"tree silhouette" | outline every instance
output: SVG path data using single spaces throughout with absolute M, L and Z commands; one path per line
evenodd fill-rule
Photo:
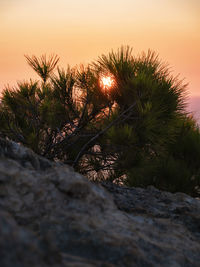
M 111 52 L 107 55 L 103 55 L 94 62 L 84 67 L 72 68 L 68 66 L 67 70 L 56 68 L 59 58 L 53 55 L 48 58 L 43 54 L 40 58 L 26 56 L 27 62 L 36 72 L 42 80 L 17 83 L 17 87 L 11 88 L 7 87 L 3 92 L 0 107 L 0 135 L 21 143 L 29 147 L 39 154 L 53 160 L 60 160 L 71 165 L 78 171 L 94 180 L 107 180 L 124 183 L 131 186 L 143 186 L 153 185 L 165 190 L 186 192 L 193 195 L 197 194 L 200 183 L 200 172 L 198 160 L 200 152 L 200 135 L 199 130 L 194 121 L 185 111 L 186 99 L 186 85 L 176 77 L 172 76 L 168 67 L 162 63 L 154 52 L 149 51 L 138 57 L 132 56 L 132 49 L 128 47 L 122 47 L 116 52 Z M 113 81 L 110 87 L 102 86 L 101 77 L 112 77 Z M 181 169 L 178 176 L 178 169 Z

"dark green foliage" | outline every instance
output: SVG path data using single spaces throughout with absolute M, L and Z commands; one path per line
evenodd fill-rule
M 166 152 L 167 144 L 173 140 L 176 134 L 176 130 L 174 126 L 178 117 L 184 112 L 184 99 L 183 94 L 186 87 L 171 77 L 167 68 L 161 64 L 156 55 L 149 51 L 148 54 L 138 58 L 133 58 L 129 48 L 123 48 L 116 53 L 112 52 L 107 56 L 102 56 L 94 65 L 95 71 L 101 73 L 111 73 L 115 78 L 115 87 L 110 91 L 109 96 L 111 102 L 115 104 L 113 117 L 116 117 L 135 103 L 134 107 L 127 112 L 106 134 L 107 136 L 102 138 L 101 149 L 106 151 L 113 152 L 109 155 L 107 152 L 107 160 L 109 163 L 109 157 L 114 158 L 113 169 L 121 170 L 122 175 L 127 174 L 132 166 L 137 165 L 141 158 L 148 158 L 160 156 Z M 111 115 L 110 121 L 114 120 Z M 111 171 L 111 176 L 114 174 Z
M 32 57 L 26 57 L 29 63 L 42 79 L 42 81 L 30 82 L 19 83 L 16 88 L 6 88 L 3 92 L 0 114 L 0 128 L 1 136 L 7 137 L 17 142 L 20 142 L 34 150 L 37 153 L 51 159 L 59 159 L 66 163 L 78 165 L 78 162 L 85 152 L 85 148 L 80 154 L 80 149 L 93 137 L 97 134 L 101 125 L 100 118 L 108 104 L 98 83 L 98 77 L 88 68 L 77 70 L 68 68 L 66 72 L 58 67 L 56 75 L 52 72 L 55 67 L 58 60 L 57 56 L 49 58 L 48 61 L 44 55 L 40 58 Z M 95 146 L 93 141 L 86 147 L 87 151 L 91 146 Z M 93 121 L 96 121 L 93 127 Z
M 194 120 L 190 117 L 183 117 L 177 120 L 176 130 L 177 132 L 173 142 L 169 143 L 165 154 L 161 156 L 148 159 L 143 157 L 138 163 L 138 165 L 130 169 L 128 177 L 126 183 L 131 186 L 139 186 L 144 187 L 149 185 L 153 185 L 159 188 L 167 191 L 176 192 L 178 191 L 187 193 L 193 196 L 198 196 L 200 187 L 200 131 Z
M 26 56 L 28 62 L 43 80 L 41 81 L 19 83 L 17 88 L 12 89 L 8 88 L 4 90 L 0 110 L 0 135 L 22 143 L 32 148 L 35 152 L 51 159 L 58 159 L 73 166 L 78 171 L 95 180 L 108 179 L 112 181 L 125 183 L 131 186 L 143 186 L 154 185 L 158 188 L 174 192 L 180 191 L 195 195 L 200 184 L 199 164 L 200 148 L 200 132 L 194 121 L 185 112 L 185 85 L 177 79 L 171 76 L 168 68 L 160 62 L 156 54 L 150 51 L 146 54 L 136 58 L 132 56 L 132 50 L 128 47 L 123 47 L 116 52 L 111 52 L 108 56 L 102 55 L 97 61 L 86 67 L 81 66 L 78 70 L 68 67 L 67 71 L 57 68 L 57 74 L 53 72 L 58 61 L 58 56 L 52 56 L 47 60 L 45 56 L 39 58 Z M 101 87 L 100 80 L 103 75 L 109 75 L 115 80 L 111 89 Z
M 59 58 L 58 57 L 53 55 L 49 57 L 48 61 L 45 55 L 42 55 L 39 59 L 35 56 L 30 57 L 26 55 L 25 57 L 26 57 L 28 63 L 37 73 L 42 79 L 44 83 L 45 83 L 50 76 L 51 72 L 53 71 L 57 64 L 59 60 Z

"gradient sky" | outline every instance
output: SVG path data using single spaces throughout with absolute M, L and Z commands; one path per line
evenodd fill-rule
M 142 51 L 147 51 L 149 48 L 157 52 L 162 60 L 169 63 L 172 68 L 174 75 L 180 73 L 180 78 L 184 78 L 189 84 L 188 88 L 191 96 L 200 96 L 200 68 L 199 64 L 200 60 L 200 0 L 100 0 L 75 0 L 71 1 L 65 0 L 0 0 L 0 92 L 6 84 L 14 85 L 19 80 L 29 79 L 31 77 L 35 77 L 33 72 L 25 61 L 24 54 L 32 55 L 33 54 L 38 56 L 44 53 L 49 54 L 54 53 L 60 56 L 60 65 L 66 67 L 68 63 L 72 66 L 81 63 L 86 63 L 94 60 L 103 53 L 107 53 L 112 49 L 116 50 L 122 45 L 128 45 L 133 47 L 133 53 L 136 55 Z

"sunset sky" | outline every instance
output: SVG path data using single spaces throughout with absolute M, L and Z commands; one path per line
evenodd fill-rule
M 94 60 L 103 53 L 108 53 L 112 49 L 116 50 L 122 45 L 128 45 L 133 47 L 134 56 L 143 51 L 147 51 L 149 48 L 157 52 L 162 60 L 169 63 L 175 75 L 180 73 L 180 78 L 184 78 L 189 84 L 188 88 L 191 96 L 199 96 L 200 101 L 200 53 L 200 0 L 103 0 L 99 1 L 91 0 L 75 0 L 71 1 L 65 0 L 0 0 L 0 92 L 6 84 L 14 85 L 19 80 L 29 79 L 31 77 L 35 77 L 33 72 L 25 61 L 24 54 L 39 56 L 44 53 L 49 54 L 54 53 L 60 57 L 60 65 L 66 67 L 68 63 L 72 66 L 82 63 L 86 63 Z

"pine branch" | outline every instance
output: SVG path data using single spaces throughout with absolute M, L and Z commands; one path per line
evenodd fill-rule
M 94 141 L 100 136 L 106 132 L 108 130 L 115 124 L 116 124 L 117 121 L 130 110 L 138 103 L 136 102 L 134 102 L 131 106 L 124 111 L 113 121 L 97 134 L 92 138 L 82 147 L 75 160 L 72 166 L 75 167 L 77 164 L 80 158 L 85 150 L 88 146 L 88 145 Z

